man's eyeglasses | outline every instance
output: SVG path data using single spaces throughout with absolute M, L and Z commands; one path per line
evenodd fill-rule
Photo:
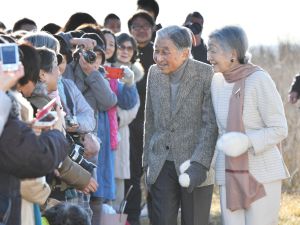
M 148 30 L 153 27 L 149 24 L 140 25 L 136 24 L 133 24 L 131 27 L 132 29 L 137 31 L 142 29 L 144 30 Z
M 132 52 L 133 51 L 133 47 L 131 46 L 129 46 L 119 45 L 118 48 L 123 51 L 127 50 L 128 52 Z

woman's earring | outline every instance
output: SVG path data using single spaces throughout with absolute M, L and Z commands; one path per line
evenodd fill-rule
M 229 61 L 233 63 L 234 62 L 234 58 L 233 58 Z

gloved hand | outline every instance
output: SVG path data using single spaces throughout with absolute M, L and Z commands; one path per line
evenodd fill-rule
M 193 161 L 194 162 L 191 162 L 189 167 L 179 176 L 179 182 L 182 187 L 187 187 L 187 191 L 190 193 L 192 193 L 193 189 L 198 186 L 200 185 L 206 180 L 207 176 L 207 168 L 205 167 L 201 164 L 197 162 Z M 181 166 L 181 171 L 182 169 L 182 168 L 187 166 L 188 164 L 186 160 Z
M 235 157 L 239 156 L 244 153 L 248 150 L 248 148 L 252 147 L 252 144 L 248 136 L 243 133 L 239 132 L 229 132 L 225 134 L 221 136 L 221 137 L 217 142 L 217 148 L 223 151 L 226 155 L 231 157 Z
M 119 67 L 123 69 L 123 71 L 124 77 L 120 80 L 122 81 L 129 86 L 135 85 L 134 84 L 134 72 L 127 66 L 122 65 L 122 66 Z

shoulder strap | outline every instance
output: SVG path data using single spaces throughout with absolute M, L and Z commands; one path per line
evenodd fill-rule
M 70 93 L 67 86 L 66 85 L 64 81 L 62 81 L 64 88 L 64 90 L 66 98 L 66 102 L 68 109 L 69 107 L 70 113 L 73 115 L 71 116 L 75 116 L 74 113 L 74 104 L 70 95 Z

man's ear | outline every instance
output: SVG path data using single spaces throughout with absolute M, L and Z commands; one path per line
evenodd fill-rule
M 39 75 L 40 80 L 43 82 L 47 81 L 46 80 L 46 75 L 44 70 L 40 70 Z
M 193 32 L 189 32 L 191 33 L 192 41 L 192 46 L 196 46 L 196 38 Z
M 232 50 L 231 55 L 231 59 L 236 59 L 237 61 L 238 55 L 236 50 Z
M 185 59 L 189 58 L 190 54 L 190 49 L 189 48 L 185 48 L 183 51 L 183 54 L 182 55 L 184 59 Z

